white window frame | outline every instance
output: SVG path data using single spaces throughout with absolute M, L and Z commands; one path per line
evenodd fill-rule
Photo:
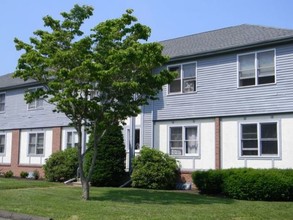
M 194 62 L 190 62 L 177 64 L 167 66 L 168 70 L 175 67 L 179 67 L 180 69 L 180 77 L 177 78 L 177 80 L 180 80 L 180 91 L 178 92 L 170 92 L 170 84 L 168 84 L 168 95 L 182 94 L 186 94 L 195 93 L 197 92 L 197 63 L 195 60 Z M 193 64 L 195 65 L 195 69 L 194 70 L 195 74 L 194 77 L 188 77 L 184 78 L 184 74 L 183 67 L 185 65 L 190 65 L 188 64 Z M 184 83 L 185 79 L 187 81 L 195 81 L 194 86 L 194 91 L 184 91 Z
M 280 124 L 279 121 L 274 120 L 272 121 L 254 121 L 240 122 L 238 128 L 239 126 L 239 158 L 252 158 L 256 159 L 269 158 L 280 158 L 280 154 L 281 150 L 280 141 L 281 136 L 280 135 L 280 127 L 279 129 Z M 277 154 L 262 154 L 261 151 L 261 141 L 264 139 L 261 139 L 261 125 L 264 124 L 271 124 L 269 123 L 274 123 L 276 124 L 277 134 Z M 258 151 L 257 155 L 242 155 L 242 125 L 247 125 L 250 124 L 256 124 L 257 126 L 257 151 Z
M 4 102 L 0 103 L 0 105 L 4 105 L 4 109 L 2 111 L 0 108 L 0 113 L 6 112 L 5 111 L 6 97 L 6 93 L 5 92 L 1 92 L 0 95 L 4 95 Z
M 65 149 L 70 148 L 76 147 L 78 143 L 79 142 L 75 142 L 76 137 L 77 135 L 77 131 L 73 130 L 69 130 L 67 131 L 66 132 L 65 147 Z M 72 134 L 71 141 L 71 145 L 69 148 L 68 135 L 70 133 Z M 78 140 L 78 137 L 77 138 Z
M 6 137 L 7 138 L 5 133 L 0 133 L 0 136 L 4 136 L 4 147 L 3 152 L 0 152 L 0 155 L 3 156 L 6 154 L 6 139 L 7 141 Z
M 40 98 L 41 99 L 34 99 L 32 102 L 28 103 L 27 104 L 27 110 L 30 110 L 28 111 L 32 110 L 43 109 L 43 104 L 44 100 Z M 42 87 L 35 87 L 27 89 L 26 93 L 27 92 L 34 91 Z M 37 104 L 40 103 L 40 105 Z
M 45 155 L 45 151 L 46 139 L 45 132 L 41 131 L 37 131 L 39 132 L 29 132 L 28 135 L 27 141 L 28 139 L 27 146 L 27 152 L 28 156 L 43 156 Z M 37 147 L 38 141 L 38 136 L 39 134 L 43 134 L 43 144 L 42 149 L 43 147 L 43 152 L 42 154 L 38 154 L 37 152 L 38 146 Z M 36 136 L 35 151 L 34 153 L 30 153 L 30 136 L 31 134 L 35 134 Z
M 182 125 L 178 124 L 179 125 L 175 124 L 168 126 L 168 154 L 175 157 L 186 157 L 190 156 L 195 157 L 199 157 L 200 155 L 200 128 L 199 124 L 186 124 Z M 174 128 L 178 128 L 180 127 L 182 131 L 182 141 L 181 139 L 182 147 L 182 154 L 171 154 L 171 143 L 170 145 L 171 139 L 171 129 Z M 197 131 L 197 139 L 194 140 L 197 142 L 197 152 L 195 153 L 186 153 L 186 142 L 189 140 L 186 140 L 186 128 L 192 128 L 196 127 Z
M 237 56 L 237 87 L 240 88 L 245 88 L 258 86 L 271 85 L 276 84 L 277 80 L 276 73 L 276 50 L 275 48 L 273 49 L 262 50 L 251 52 L 239 54 Z M 272 51 L 274 52 L 274 82 L 268 83 L 259 84 L 258 67 L 258 60 L 257 56 L 259 53 L 268 52 L 269 52 Z M 251 55 L 253 54 L 254 56 L 254 77 L 255 81 L 254 85 L 241 86 L 240 83 L 240 64 L 239 57 L 247 55 Z

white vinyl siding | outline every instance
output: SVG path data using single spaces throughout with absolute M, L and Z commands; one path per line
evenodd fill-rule
M 266 84 L 275 83 L 276 79 L 275 72 L 275 50 L 265 50 L 267 51 L 262 51 L 251 53 L 238 55 L 238 77 L 239 81 L 238 85 L 239 87 L 252 86 Z
M 168 69 L 173 72 L 177 72 L 177 76 L 169 85 L 169 94 L 184 93 L 196 92 L 196 63 L 187 63 L 185 64 L 180 64 L 172 66 L 169 66 Z

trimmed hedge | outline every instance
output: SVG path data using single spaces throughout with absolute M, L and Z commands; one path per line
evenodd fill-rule
M 222 194 L 234 199 L 251 200 L 280 201 L 293 201 L 293 170 L 291 169 L 284 170 L 278 169 L 261 169 L 242 168 L 238 169 L 217 170 L 199 171 L 193 172 L 192 176 L 194 184 L 197 186 L 201 193 L 208 194 Z
M 132 182 L 133 187 L 149 189 L 174 189 L 176 186 L 176 181 L 179 175 L 178 171 L 179 167 L 175 159 L 164 153 L 158 150 L 147 147 L 143 147 L 141 151 L 140 150 L 140 155 L 136 156 L 133 161 L 133 171 L 131 176 Z

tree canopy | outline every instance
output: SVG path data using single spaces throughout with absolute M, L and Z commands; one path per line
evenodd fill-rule
M 164 84 L 170 83 L 175 76 L 164 68 L 159 72 L 154 73 L 154 69 L 163 65 L 168 61 L 167 57 L 162 55 L 163 46 L 158 43 L 147 43 L 151 33 L 150 28 L 137 22 L 137 18 L 132 15 L 133 11 L 129 9 L 119 18 L 107 20 L 100 23 L 91 29 L 91 34 L 86 35 L 80 30 L 84 21 L 93 15 L 93 8 L 89 6 L 82 6 L 76 5 L 68 12 L 62 12 L 62 21 L 54 19 L 50 16 L 43 17 L 45 30 L 35 30 L 28 44 L 15 37 L 16 50 L 25 50 L 19 59 L 14 76 L 25 80 L 34 79 L 44 86 L 26 94 L 25 99 L 30 102 L 37 98 L 42 98 L 55 106 L 55 111 L 64 113 L 70 119 L 71 123 L 77 130 L 79 138 L 79 169 L 83 171 L 83 153 L 81 149 L 82 137 L 82 127 L 85 127 L 88 131 L 95 132 L 98 137 L 95 141 L 95 146 L 106 131 L 109 124 L 124 121 L 127 117 L 137 115 L 140 111 L 140 106 L 147 105 L 149 100 L 155 99 Z M 85 178 L 82 172 L 81 179 L 88 183 L 92 174 Z

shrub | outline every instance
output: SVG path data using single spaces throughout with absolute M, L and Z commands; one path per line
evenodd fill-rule
M 45 174 L 45 178 L 49 181 L 57 181 L 61 182 L 74 177 L 76 176 L 77 169 L 78 167 L 78 163 L 77 148 L 68 148 L 68 149 L 54 153 L 48 158 L 44 166 L 43 166 Z
M 38 170 L 34 170 L 33 173 L 34 179 L 37 180 L 40 178 L 40 175 Z
M 28 172 L 24 171 L 21 171 L 20 176 L 21 178 L 25 178 L 28 177 Z
M 13 177 L 13 175 L 14 173 L 10 170 L 6 172 L 5 171 L 4 176 L 5 178 L 9 178 Z
M 234 172 L 230 175 L 225 178 L 224 185 L 224 193 L 229 197 L 237 199 L 254 200 L 279 201 L 293 201 L 293 170 L 282 170 L 272 169 L 270 170 L 252 169 L 249 170 L 239 170 L 239 172 Z
M 151 189 L 174 189 L 176 186 L 176 181 L 178 177 L 178 173 L 179 168 L 177 163 L 175 159 L 164 153 L 158 150 L 149 148 L 144 146 L 140 152 L 140 155 L 136 156 L 133 161 L 133 172 L 131 176 L 132 180 L 132 187 Z
M 202 171 L 197 171 L 192 174 L 193 180 L 196 186 L 197 186 L 201 193 L 212 194 L 224 194 L 229 197 L 234 199 L 255 200 L 278 201 L 293 201 L 293 170 L 265 169 L 261 169 L 241 168 L 239 169 L 216 170 Z
M 97 153 L 97 158 L 92 177 L 91 181 L 91 185 L 96 186 L 118 186 L 122 184 L 125 178 L 124 177 L 126 173 L 125 170 L 125 162 L 126 154 L 123 136 L 122 131 L 122 127 L 118 125 L 114 125 L 109 127 L 105 135 L 98 144 Z M 87 174 L 89 169 L 92 161 L 93 153 L 93 144 L 94 138 L 91 134 L 88 146 L 90 149 L 86 155 L 85 166 L 85 171 Z

